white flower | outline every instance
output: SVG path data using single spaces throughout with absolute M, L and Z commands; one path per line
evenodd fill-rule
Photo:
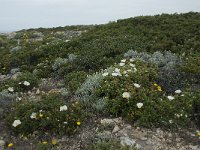
M 130 59 L 130 62 L 133 62 L 134 60 L 135 59 Z
M 126 61 L 126 59 L 121 60 L 122 63 L 125 63 Z
M 108 75 L 108 72 L 106 72 L 101 75 L 104 76 L 104 77 Z
M 36 113 L 33 112 L 30 117 L 32 119 L 36 119 Z
M 169 120 L 169 123 L 172 124 L 174 122 L 171 120 Z
M 137 88 L 141 87 L 140 86 L 139 84 L 135 83 L 134 82 L 134 86 Z
M 31 84 L 27 81 L 25 81 L 22 83 L 26 86 L 29 86 Z
M 183 91 L 179 90 L 176 90 L 175 93 L 177 94 L 179 94 Z
M 62 105 L 64 106 L 60 106 L 60 111 L 66 111 L 68 109 L 66 105 Z
M 143 103 L 137 103 L 137 107 L 140 108 L 143 106 Z
M 170 100 L 174 100 L 175 98 L 172 96 L 168 96 L 166 97 Z
M 127 99 L 130 98 L 130 93 L 128 92 L 124 92 L 122 95 L 122 97 Z
M 131 72 L 133 70 L 128 69 L 127 72 Z
M 114 72 L 113 71 L 112 76 L 121 76 L 121 74 L 116 72 Z
M 13 87 L 9 87 L 8 90 L 10 92 L 14 92 L 14 88 Z
M 135 67 L 135 64 L 130 63 L 131 68 L 132 67 Z
M 126 64 L 122 62 L 118 64 L 121 66 L 124 66 Z
M 23 99 L 21 97 L 17 97 L 16 99 L 17 101 L 21 101 Z
M 21 121 L 19 120 L 15 120 L 12 125 L 14 127 L 16 127 L 21 124 Z
M 115 68 L 115 72 L 119 73 L 120 71 L 120 69 L 116 68 Z
M 138 69 L 134 68 L 134 72 L 138 71 L 136 70 Z
M 178 118 L 180 118 L 181 115 L 177 114 L 174 115 Z

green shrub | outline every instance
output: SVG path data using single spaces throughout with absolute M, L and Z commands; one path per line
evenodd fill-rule
M 180 126 L 189 125 L 190 120 L 192 115 L 192 105 L 193 99 L 190 98 L 190 92 L 186 93 L 183 97 L 181 94 L 172 93 L 169 95 L 166 94 L 160 86 L 155 83 L 157 77 L 157 69 L 153 66 L 141 61 L 128 62 L 127 59 L 123 66 L 115 66 L 116 68 L 112 73 L 108 73 L 102 82 L 100 86 L 96 91 L 96 93 L 99 97 L 103 97 L 105 100 L 105 108 L 111 115 L 116 116 L 123 116 L 134 123 L 149 127 L 150 126 Z
M 181 68 L 183 71 L 189 74 L 200 75 L 200 56 L 195 56 L 193 57 L 189 57 L 185 62 L 185 63 Z
M 11 83 L 10 86 L 13 86 L 15 91 L 19 92 L 24 91 L 22 92 L 30 90 L 34 87 L 37 87 L 39 83 L 39 79 L 33 74 L 29 72 L 26 72 L 21 75 L 16 78 L 18 79 L 12 80 L 9 82 Z
M 83 120 L 83 112 L 79 103 L 77 102 L 71 103 L 67 103 L 57 94 L 51 94 L 51 92 L 49 96 L 45 96 L 41 101 L 33 101 L 21 102 L 17 103 L 11 108 L 11 112 L 8 115 L 6 121 L 7 119 L 7 124 L 9 128 L 17 134 L 28 135 L 34 133 L 40 135 L 48 133 L 53 134 L 63 135 L 64 134 L 72 134 L 76 132 L 78 125 L 79 127 Z M 18 123 L 20 119 L 21 124 L 15 127 L 13 125 L 15 120 L 19 120 L 17 121 Z
M 66 75 L 65 78 L 65 82 L 67 86 L 68 84 L 69 89 L 73 92 L 84 82 L 87 76 L 87 73 L 83 71 L 78 71 L 76 72 L 72 72 Z

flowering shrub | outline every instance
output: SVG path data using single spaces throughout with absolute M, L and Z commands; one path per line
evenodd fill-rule
M 192 107 L 193 100 L 188 98 L 192 95 L 185 93 L 184 97 L 182 91 L 178 89 L 171 94 L 172 95 L 167 95 L 160 85 L 155 82 L 157 78 L 157 71 L 158 71 L 155 67 L 148 64 L 142 61 L 135 61 L 131 59 L 130 60 L 126 60 L 125 65 L 121 66 L 121 64 L 115 66 L 115 68 L 112 73 L 108 73 L 104 79 L 101 83 L 100 87 L 96 90 L 96 94 L 100 97 L 105 98 L 105 108 L 111 115 L 118 116 L 123 116 L 132 121 L 141 125 L 148 126 L 158 126 L 162 125 L 164 126 L 168 125 L 175 126 L 181 126 L 186 125 L 190 120 L 192 113 L 193 105 Z
M 23 135 L 27 135 L 32 134 L 32 133 L 41 135 L 47 133 L 53 133 L 62 135 L 63 134 L 71 134 L 75 132 L 78 126 L 80 126 L 83 120 L 83 112 L 79 103 L 75 102 L 70 104 L 65 102 L 58 94 L 53 94 L 44 97 L 42 101 L 32 101 L 16 103 L 12 108 L 10 113 L 7 118 L 7 123 L 9 128 L 10 127 L 15 133 Z
M 14 90 L 14 91 L 18 92 L 31 90 L 33 87 L 37 87 L 39 82 L 39 79 L 33 74 L 29 72 L 25 72 L 27 73 L 24 73 L 18 77 L 16 78 L 18 79 L 12 80 L 10 84 L 13 86 Z

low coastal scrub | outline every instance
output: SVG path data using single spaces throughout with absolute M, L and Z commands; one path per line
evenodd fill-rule
M 44 97 L 41 101 L 35 101 L 19 102 L 15 104 L 15 105 L 11 107 L 11 111 L 7 117 L 7 123 L 9 128 L 15 133 L 21 135 L 32 135 L 30 134 L 42 135 L 47 133 L 52 134 L 56 134 L 60 135 L 67 134 L 73 134 L 82 123 L 84 114 L 81 107 L 79 102 L 69 103 L 65 102 L 59 95 L 54 93 Z

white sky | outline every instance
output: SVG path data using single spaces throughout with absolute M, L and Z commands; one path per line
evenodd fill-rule
M 47 27 L 53 27 L 70 25 L 85 24 L 100 24 L 105 23 L 119 19 L 143 15 L 151 15 L 165 13 L 182 13 L 191 11 L 200 12 L 200 0 L 137 0 L 0 0 L 0 31 L 12 31 L 26 28 Z

